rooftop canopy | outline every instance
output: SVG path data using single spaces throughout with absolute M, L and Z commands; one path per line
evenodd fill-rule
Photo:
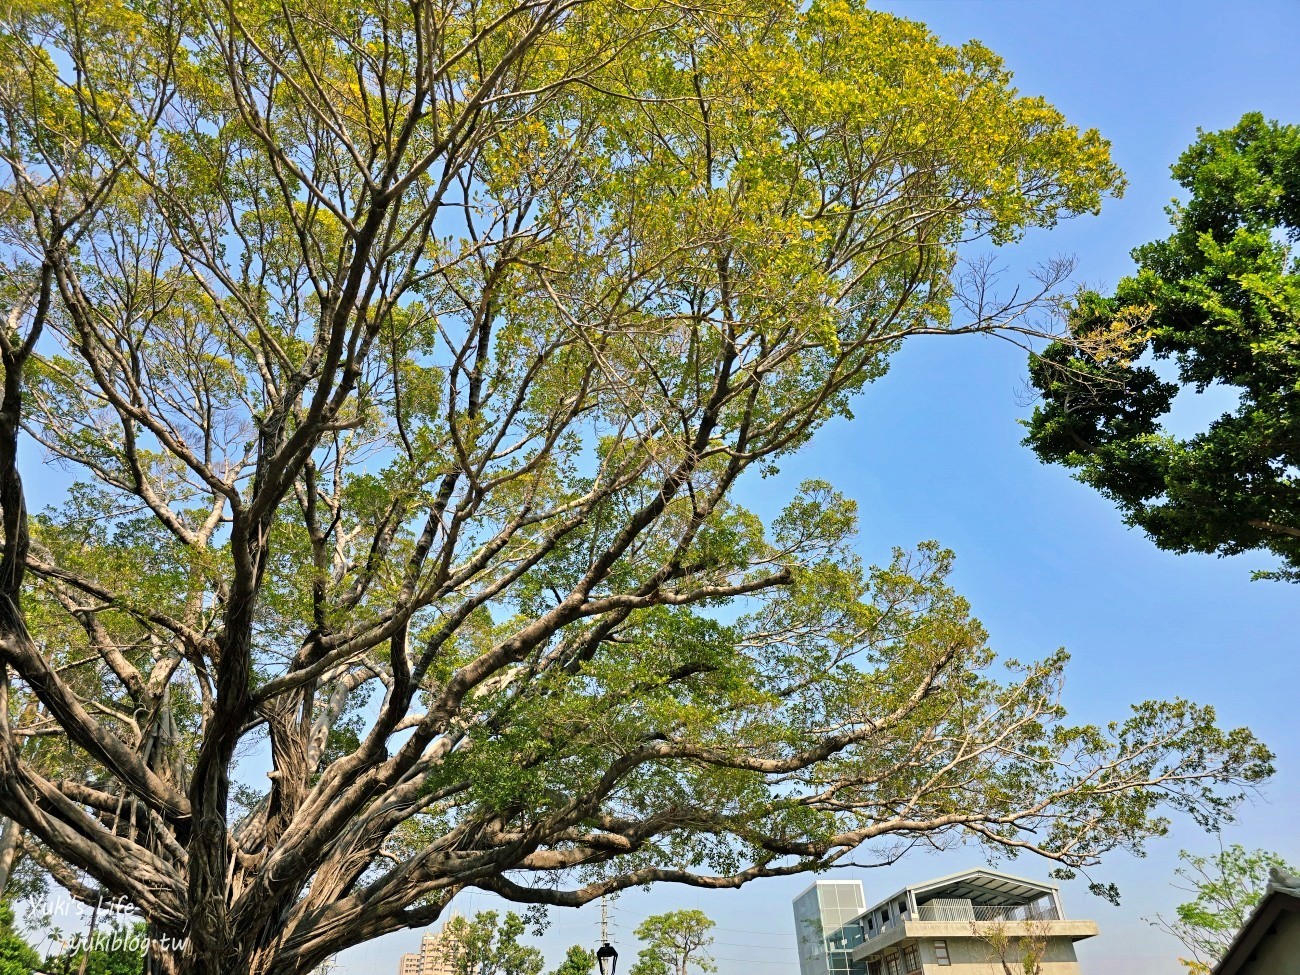
M 1056 890 L 1055 886 L 985 869 L 974 869 L 906 888 L 913 894 L 918 905 L 936 898 L 966 899 L 975 904 L 994 905 L 1019 905 L 1031 903 Z

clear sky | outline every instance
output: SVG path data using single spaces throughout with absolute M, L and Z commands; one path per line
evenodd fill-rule
M 1268 563 L 1260 556 L 1223 559 L 1165 554 L 1123 524 L 1109 504 L 1058 469 L 1044 467 L 1021 445 L 1025 365 L 1016 349 L 994 340 L 937 338 L 908 343 L 888 374 L 858 399 L 854 421 L 836 423 L 798 460 L 762 486 L 782 497 L 805 476 L 825 477 L 860 503 L 862 552 L 869 561 L 887 560 L 890 548 L 934 537 L 957 551 L 956 586 L 969 598 L 1002 654 L 1025 657 L 1065 645 L 1073 654 L 1065 701 L 1079 720 L 1119 718 L 1130 701 L 1179 695 L 1218 706 L 1224 724 L 1247 724 L 1278 752 L 1278 774 L 1259 799 L 1245 807 L 1222 840 L 1271 848 L 1300 863 L 1300 742 L 1296 742 L 1300 659 L 1296 652 L 1300 590 L 1285 584 L 1250 581 L 1250 570 Z M 1109 286 L 1130 269 L 1129 249 L 1167 233 L 1163 208 L 1176 191 L 1167 168 L 1200 128 L 1223 129 L 1251 109 L 1288 122 L 1300 122 L 1300 3 L 1034 2 L 1030 0 L 914 0 L 881 5 L 927 23 L 949 43 L 976 37 L 1005 58 L 1023 92 L 1044 95 L 1078 125 L 1099 127 L 1130 180 L 1125 198 L 1108 202 L 1100 217 L 1076 220 L 1006 250 L 1005 262 L 1021 268 L 1053 253 L 1075 254 L 1083 281 Z M 1140 920 L 1180 901 L 1170 884 L 1179 848 L 1210 854 L 1218 841 L 1182 820 L 1140 860 L 1117 853 L 1093 877 L 1120 885 L 1123 905 L 1114 909 L 1074 882 L 1062 890 L 1067 914 L 1097 919 L 1102 936 L 1079 945 L 1084 971 L 1096 975 L 1176 975 L 1178 944 Z M 797 971 L 790 900 L 808 881 L 803 878 L 714 893 L 672 889 L 623 894 L 614 910 L 614 936 L 626 970 L 637 953 L 631 930 L 649 913 L 685 906 L 702 908 L 719 923 L 715 951 L 720 975 L 794 975 Z M 889 869 L 844 874 L 863 878 L 869 901 L 915 881 L 980 863 L 978 849 L 911 858 Z M 594 943 L 599 911 L 552 911 L 552 927 L 540 942 L 554 965 L 569 943 Z M 411 932 L 356 949 L 339 959 L 348 975 L 393 972 L 397 955 L 419 939 Z M 1042 879 L 1050 865 L 1022 857 L 1006 869 Z M 466 912 L 501 905 L 479 894 L 458 904 Z M 1188 405 L 1204 414 L 1213 403 Z

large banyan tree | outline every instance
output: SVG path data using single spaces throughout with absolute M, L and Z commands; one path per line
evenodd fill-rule
M 122 897 L 149 925 L 151 971 L 298 975 L 348 945 L 435 920 L 458 891 L 476 887 L 524 904 L 577 905 L 630 886 L 669 882 L 715 888 L 966 840 L 1043 855 L 1068 872 L 1164 829 L 1170 807 L 1218 822 L 1240 790 L 1268 775 L 1270 755 L 1246 730 L 1218 730 L 1210 709 L 1150 701 L 1109 727 L 1066 725 L 1058 698 L 1063 658 L 996 666 L 981 628 L 945 580 L 951 556 L 931 544 L 869 570 L 854 555 L 854 506 L 824 483 L 808 483 L 767 520 L 737 504 L 735 490 L 802 446 L 916 334 L 1031 331 L 1039 294 L 1000 301 L 958 250 L 1091 210 L 1120 183 L 1103 141 L 1013 88 L 999 60 L 982 46 L 944 47 L 922 27 L 848 2 L 536 0 L 9 0 L 0 21 L 0 290 L 3 399 L 0 403 L 0 805 L 11 841 L 76 898 Z M 1042 293 L 1060 285 L 1059 264 L 1039 274 Z

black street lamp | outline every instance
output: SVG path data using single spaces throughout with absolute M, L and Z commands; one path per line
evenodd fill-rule
M 607 941 L 596 951 L 596 959 L 600 975 L 614 975 L 618 956 L 617 952 Z

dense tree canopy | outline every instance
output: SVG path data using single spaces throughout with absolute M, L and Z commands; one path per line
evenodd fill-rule
M 1070 727 L 1058 700 L 1065 655 L 996 667 L 982 628 L 946 582 L 952 556 L 932 544 L 871 570 L 853 554 L 854 506 L 823 483 L 809 483 L 766 523 L 731 500 L 734 486 L 799 448 L 915 334 L 1028 330 L 1038 295 L 996 301 L 979 260 L 962 270 L 958 250 L 1095 209 L 1120 180 L 1102 140 L 1014 89 L 998 58 L 977 43 L 947 48 L 920 26 L 842 1 L 631 5 L 595 0 L 230 0 L 21 0 L 3 7 L 0 87 L 0 364 L 0 811 L 22 827 L 24 850 L 78 899 L 124 897 L 150 925 L 152 971 L 298 975 L 351 944 L 436 920 L 459 891 L 479 887 L 520 903 L 573 905 L 655 881 L 717 888 L 970 839 L 1004 852 L 1036 851 L 1068 871 L 1164 830 L 1171 807 L 1217 822 L 1242 788 L 1268 775 L 1271 755 L 1246 730 L 1219 730 L 1209 708 L 1149 701 L 1109 727 Z M 1060 284 L 1060 265 L 1040 272 L 1044 294 Z
M 1261 548 L 1276 554 L 1283 564 L 1278 577 L 1300 579 L 1300 272 L 1291 244 L 1300 236 L 1300 126 L 1279 124 L 1252 113 L 1231 130 L 1202 134 L 1172 169 L 1191 198 L 1171 208 L 1174 234 L 1133 251 L 1138 273 L 1122 281 L 1110 298 L 1089 292 L 1075 306 L 1070 324 L 1073 341 L 1055 344 L 1031 364 L 1032 381 L 1045 400 L 1031 421 L 1030 444 L 1044 460 L 1065 465 L 1117 503 L 1129 522 L 1143 528 L 1160 547 L 1175 551 L 1232 554 Z M 1175 399 L 1182 390 L 1231 394 L 1237 403 L 1202 430 L 1188 433 L 1178 419 Z M 1176 366 L 1176 380 L 1162 379 L 1161 359 Z

